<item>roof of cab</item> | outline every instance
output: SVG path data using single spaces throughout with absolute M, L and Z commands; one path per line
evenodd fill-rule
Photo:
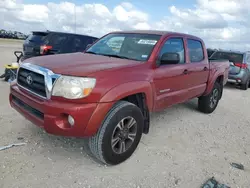
M 196 38 L 201 40 L 200 38 L 193 35 L 191 35 L 183 33 L 173 32 L 169 31 L 155 30 L 127 30 L 123 31 L 115 31 L 110 33 L 128 33 L 143 34 L 150 34 L 161 35 L 161 36 L 165 35 L 169 35 L 173 34 L 186 36 L 189 37 Z

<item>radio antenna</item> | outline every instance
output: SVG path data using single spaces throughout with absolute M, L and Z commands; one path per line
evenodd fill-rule
M 75 34 L 76 32 L 76 5 L 74 3 L 74 10 L 75 22 Z

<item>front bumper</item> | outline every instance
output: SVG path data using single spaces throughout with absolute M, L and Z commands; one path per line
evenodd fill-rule
M 97 103 L 83 104 L 72 103 L 66 102 L 47 100 L 43 99 L 30 95 L 23 91 L 16 85 L 12 85 L 10 89 L 10 94 L 9 98 L 11 106 L 27 119 L 36 125 L 44 129 L 48 133 L 56 135 L 66 136 L 79 137 L 89 136 L 95 133 L 96 129 L 94 131 L 92 127 L 92 132 L 86 132 L 85 130 L 90 120 L 98 105 Z M 70 115 L 74 118 L 75 123 L 72 127 L 68 122 L 68 115 Z
M 230 83 L 237 83 L 236 79 L 230 79 L 228 78 L 227 82 Z

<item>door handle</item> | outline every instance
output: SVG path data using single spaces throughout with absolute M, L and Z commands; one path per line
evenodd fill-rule
M 206 67 L 205 66 L 203 70 L 206 71 L 209 69 Z
M 183 74 L 188 74 L 188 70 L 186 68 L 183 72 Z

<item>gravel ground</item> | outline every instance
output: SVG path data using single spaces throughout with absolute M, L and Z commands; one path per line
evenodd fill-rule
M 132 157 L 121 165 L 110 167 L 100 165 L 87 156 L 82 147 L 82 140 L 73 138 L 57 137 L 46 133 L 26 120 L 9 107 L 8 101 L 9 85 L 5 82 L 0 81 L 1 94 L 0 103 L 0 146 L 26 141 L 27 145 L 11 148 L 0 152 L 0 188 L 7 188 L 17 187 L 26 188 L 35 188 L 84 187 L 111 188 L 116 187 L 133 188 L 170 188 L 174 187 L 185 188 L 198 188 L 209 178 L 213 176 L 219 181 L 233 187 L 250 188 L 250 146 L 250 117 L 249 113 L 250 91 L 243 91 L 230 86 L 226 86 L 223 97 L 214 113 L 210 115 L 206 115 L 197 111 L 197 99 L 189 102 L 169 108 L 162 112 L 153 114 L 151 118 L 151 127 L 149 135 L 144 135 L 138 148 Z M 3 64 L 15 61 L 13 50 L 19 48 L 18 44 L 0 43 L 0 71 L 3 72 Z M 244 171 L 230 167 L 230 162 L 242 163 L 245 167 Z

